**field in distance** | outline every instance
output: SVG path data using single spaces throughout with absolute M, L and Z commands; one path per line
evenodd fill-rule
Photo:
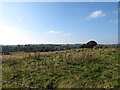
M 13 82 L 17 82 L 28 86 L 40 88 L 115 88 L 120 87 L 120 85 L 118 82 L 120 77 L 118 73 L 118 59 L 119 57 L 118 48 L 113 47 L 109 47 L 107 48 L 100 48 L 94 49 L 84 48 L 67 50 L 50 52 L 13 52 L 9 54 L 11 55 L 2 55 L 3 60 L 2 62 L 3 66 L 2 79 L 6 81 Z M 3 88 L 26 88 L 26 87 L 14 84 L 3 83 Z

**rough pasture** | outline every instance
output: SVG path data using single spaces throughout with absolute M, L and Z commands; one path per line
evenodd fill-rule
M 51 52 L 37 52 L 33 53 L 29 52 L 25 53 L 26 52 L 16 52 L 12 53 L 9 55 L 3 55 L 3 80 L 4 80 L 12 82 L 17 82 L 26 85 L 34 87 L 43 88 L 113 88 L 117 87 L 116 88 L 120 86 L 118 82 L 118 80 L 120 77 L 118 73 L 118 59 L 119 57 L 118 52 L 118 48 L 110 47 L 108 48 L 104 48 L 88 49 L 90 48 L 74 49 L 61 51 Z M 25 87 L 18 85 L 3 83 L 3 88 L 25 88 Z

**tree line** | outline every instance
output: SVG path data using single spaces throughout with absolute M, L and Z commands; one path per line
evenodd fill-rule
M 10 52 L 16 52 L 20 51 L 29 52 L 45 52 L 54 51 L 67 50 L 72 49 L 76 49 L 81 47 L 81 44 L 66 44 L 62 45 L 50 44 L 44 44 L 34 45 L 28 44 L 26 45 L 12 45 L 2 46 L 2 54 L 10 54 Z
M 96 43 L 98 42 L 94 41 L 90 41 L 85 44 L 35 44 L 31 45 L 33 44 L 19 45 L 12 45 L 2 46 L 2 54 L 9 55 L 11 51 L 12 52 L 16 52 L 20 51 L 29 52 L 48 52 L 53 51 L 68 50 L 72 49 L 85 48 L 101 48 L 106 47 L 104 48 L 112 46 L 112 47 L 116 46 L 114 47 L 118 46 L 116 47 L 120 46 L 116 44 L 110 45 L 101 45 Z

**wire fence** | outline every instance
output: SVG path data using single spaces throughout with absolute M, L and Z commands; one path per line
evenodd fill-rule
M 29 88 L 34 88 L 38 89 L 38 87 L 33 87 L 26 85 L 19 83 L 15 82 L 11 82 L 2 80 L 0 82 L 2 82 L 10 84 L 14 84 L 18 85 Z

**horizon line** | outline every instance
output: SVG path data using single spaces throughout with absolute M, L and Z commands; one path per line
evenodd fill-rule
M 85 43 L 41 43 L 31 44 L 33 43 L 29 44 L 30 43 L 26 44 L 0 44 L 0 46 L 6 46 L 19 45 L 42 45 L 42 44 L 46 45 L 51 44 L 56 45 L 60 45 L 73 44 L 87 44 Z M 100 45 L 110 45 L 114 44 L 118 45 L 120 43 L 97 43 L 98 45 L 102 44 Z

